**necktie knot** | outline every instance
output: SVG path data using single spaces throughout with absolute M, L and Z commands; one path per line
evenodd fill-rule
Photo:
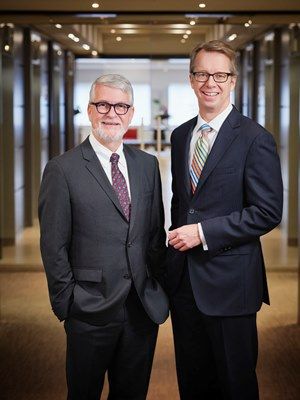
M 208 132 L 209 134 L 213 129 L 209 124 L 205 123 L 203 124 L 202 124 L 198 130 L 198 131 L 202 133 L 201 134 L 202 136 L 206 137 L 208 136 Z
M 119 163 L 118 162 L 120 157 L 117 153 L 112 153 L 111 157 L 110 158 L 110 162 L 115 165 Z

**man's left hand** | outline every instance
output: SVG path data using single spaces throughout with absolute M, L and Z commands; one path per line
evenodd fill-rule
M 185 225 L 172 231 L 169 231 L 168 237 L 169 239 L 169 244 L 179 251 L 185 251 L 190 249 L 201 244 L 201 240 L 199 235 L 198 224 L 192 224 L 188 225 Z

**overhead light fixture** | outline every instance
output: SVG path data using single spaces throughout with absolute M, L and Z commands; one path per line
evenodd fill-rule
M 60 24 L 55 24 L 55 26 L 57 29 L 61 29 L 62 27 L 62 25 Z
M 7 53 L 10 49 L 10 47 L 7 43 L 4 47 L 4 49 Z
M 195 20 L 191 20 L 190 23 L 190 25 L 194 26 L 196 23 L 196 21 Z
M 74 39 L 73 37 L 74 42 L 78 43 L 80 40 L 78 37 L 74 36 Z
M 244 22 L 244 26 L 247 27 L 251 26 L 252 25 L 252 21 L 250 18 L 245 24 Z
M 94 50 L 90 53 L 94 56 L 97 56 L 98 54 L 99 53 L 95 50 Z
M 58 50 L 57 53 L 58 56 L 61 56 L 62 55 L 62 51 L 60 50 Z
M 99 3 L 94 3 L 93 2 L 92 7 L 96 9 L 97 8 L 99 8 Z
M 90 46 L 86 44 L 83 44 L 82 47 L 86 50 L 90 50 Z
M 191 34 L 191 30 L 186 30 L 186 34 L 189 35 Z
M 184 39 L 188 39 L 189 36 L 186 34 L 184 34 L 183 37 Z
M 73 33 L 69 33 L 68 36 L 69 38 L 73 40 L 75 36 L 74 35 Z
M 116 41 L 120 42 L 121 40 L 122 42 L 122 37 L 121 36 L 117 36 L 116 39 Z
M 206 4 L 204 3 L 200 3 L 199 6 L 201 8 L 205 8 L 206 6 Z
M 228 38 L 228 41 L 232 41 L 236 39 L 237 35 L 238 34 L 233 33 L 235 34 L 231 34 Z
M 111 33 L 113 34 L 117 31 L 115 29 L 111 29 L 110 32 Z
M 185 39 L 181 39 L 181 43 L 183 44 L 187 41 Z

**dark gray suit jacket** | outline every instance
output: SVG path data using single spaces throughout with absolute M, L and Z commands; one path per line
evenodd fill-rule
M 164 216 L 161 193 L 160 175 L 156 158 L 139 150 L 124 145 L 124 152 L 127 162 L 131 194 L 131 218 L 128 224 L 117 197 L 88 139 L 82 144 L 49 162 L 44 170 L 39 199 L 39 213 L 41 232 L 41 253 L 47 277 L 51 304 L 54 312 L 60 320 L 72 316 L 93 324 L 103 324 L 109 322 L 124 303 L 133 281 L 140 299 L 150 318 L 157 323 L 163 323 L 168 315 L 168 304 L 166 296 L 157 281 L 164 274 L 165 256 L 165 245 Z
M 252 314 L 259 310 L 263 301 L 268 303 L 269 299 L 264 261 L 259 237 L 278 225 L 281 219 L 283 194 L 280 163 L 273 136 L 254 121 L 242 115 L 234 107 L 219 130 L 218 135 L 205 164 L 196 191 L 192 197 L 189 173 L 189 154 L 191 134 L 197 121 L 196 117 L 174 130 L 171 140 L 172 144 L 172 159 L 173 193 L 171 213 L 172 217 L 172 229 L 188 224 L 201 223 L 209 251 L 204 251 L 202 245 L 185 252 L 180 252 L 172 248 L 169 249 L 169 265 L 167 277 L 170 292 L 176 292 L 184 266 L 188 264 L 192 288 L 197 306 L 205 314 L 215 316 L 228 316 Z

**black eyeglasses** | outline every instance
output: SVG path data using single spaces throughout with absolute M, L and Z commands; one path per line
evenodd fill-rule
M 232 73 L 221 72 L 217 72 L 213 74 L 210 74 L 206 72 L 192 72 L 191 75 L 193 75 L 194 79 L 199 82 L 206 82 L 208 81 L 210 76 L 212 76 L 215 82 L 218 83 L 223 83 L 227 81 L 229 76 L 234 76 L 234 74 Z
M 128 111 L 131 106 L 132 105 L 130 105 L 123 103 L 119 103 L 113 104 L 106 102 L 103 101 L 99 102 L 90 102 L 90 104 L 95 106 L 99 114 L 107 114 L 111 109 L 111 107 L 113 107 L 116 114 L 119 115 L 125 115 Z

